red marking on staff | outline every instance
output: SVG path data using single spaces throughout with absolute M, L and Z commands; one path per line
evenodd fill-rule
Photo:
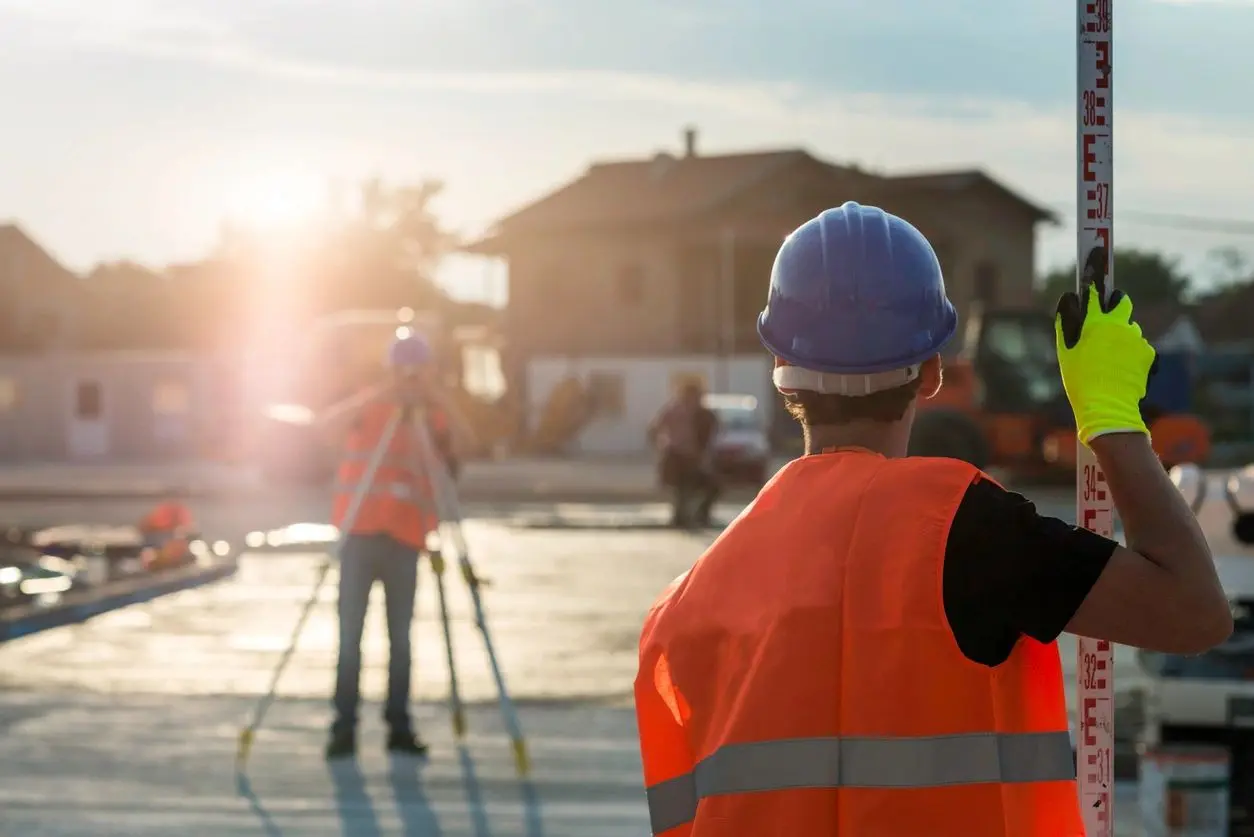
M 1098 71 L 1098 76 L 1096 80 L 1096 87 L 1102 89 L 1108 89 L 1110 86 L 1110 41 L 1100 41 L 1095 43 L 1096 61 L 1096 68 Z
M 1102 227 L 1095 230 L 1096 234 L 1101 241 L 1104 248 L 1109 252 L 1110 245 L 1109 228 Z M 1098 650 L 1109 650 L 1109 643 L 1105 641 L 1099 641 L 1098 646 Z
M 1107 661 L 1100 659 L 1096 661 L 1095 668 L 1097 670 L 1105 670 L 1107 667 Z
M 1105 689 L 1107 684 L 1105 678 L 1095 678 L 1095 688 L 1099 690 Z
M 1097 703 L 1096 699 L 1092 698 L 1086 698 L 1083 703 L 1082 722 L 1084 733 L 1084 744 L 1087 746 L 1096 746 L 1097 742 L 1096 738 L 1092 733 L 1092 729 L 1096 722 L 1094 715 L 1096 711 Z
M 1096 143 L 1098 137 L 1094 134 L 1086 133 L 1083 138 L 1083 180 L 1086 182 L 1096 182 L 1097 178 L 1096 174 L 1092 167 L 1097 161 L 1096 154 L 1091 150 Z
M 1110 641 L 1106 640 L 1099 640 L 1096 645 L 1098 652 L 1107 651 L 1111 650 L 1111 645 Z

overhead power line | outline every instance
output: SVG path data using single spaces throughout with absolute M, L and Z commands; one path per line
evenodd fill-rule
M 1244 219 L 1200 216 L 1127 210 L 1117 208 L 1115 212 L 1116 227 L 1122 222 L 1137 226 L 1144 226 L 1183 231 L 1225 235 L 1254 237 L 1254 220 Z M 1075 209 L 1060 210 L 1059 214 L 1073 218 L 1075 214 Z

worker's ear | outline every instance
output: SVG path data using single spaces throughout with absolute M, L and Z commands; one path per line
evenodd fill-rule
M 924 362 L 920 370 L 920 379 L 921 383 L 919 392 L 922 399 L 930 399 L 935 397 L 939 392 L 943 383 L 943 367 L 940 355 L 936 355 Z

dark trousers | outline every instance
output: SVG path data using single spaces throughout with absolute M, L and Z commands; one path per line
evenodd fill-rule
M 663 469 L 673 490 L 672 513 L 672 525 L 679 526 L 697 525 L 704 526 L 709 524 L 711 512 L 721 493 L 721 485 L 716 475 L 695 459 L 672 453 L 667 453 L 663 465 Z
M 340 568 L 338 609 L 339 623 L 339 650 L 334 701 L 335 714 L 334 729 L 343 733 L 355 729 L 360 699 L 361 642 L 371 589 L 376 581 L 382 582 L 385 597 L 386 619 L 390 648 L 387 697 L 383 717 L 392 732 L 400 734 L 411 731 L 409 710 L 412 658 L 410 634 L 417 587 L 418 551 L 384 534 L 348 535 L 343 546 Z

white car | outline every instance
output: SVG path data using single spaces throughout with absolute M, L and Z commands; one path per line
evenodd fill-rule
M 1201 655 L 1178 655 L 1144 651 L 1138 652 L 1138 659 L 1149 680 L 1146 690 L 1146 744 L 1181 742 L 1215 743 L 1233 729 L 1244 728 L 1254 735 L 1254 556 L 1217 556 L 1221 578 L 1230 597 L 1234 619 L 1234 634 L 1222 645 Z
M 1228 727 L 1254 725 L 1254 550 L 1239 549 L 1237 553 L 1215 555 L 1216 569 L 1231 602 L 1235 631 L 1226 643 L 1201 655 L 1179 655 L 1138 651 L 1139 664 L 1149 679 L 1146 691 L 1146 736 L 1148 744 L 1171 743 L 1189 731 L 1200 736 L 1199 743 L 1207 742 Z M 1254 467 L 1222 480 L 1225 503 L 1207 502 L 1211 481 L 1195 466 L 1181 466 L 1172 470 L 1172 479 L 1209 531 L 1222 524 L 1220 509 L 1226 504 L 1235 522 L 1242 517 L 1242 506 L 1254 491 Z M 1245 545 L 1237 538 L 1238 547 Z
M 752 395 L 710 394 L 703 397 L 703 404 L 717 415 L 720 428 L 713 443 L 713 464 L 716 472 L 728 483 L 749 485 L 756 488 L 762 486 L 768 480 L 771 454 L 767 423 L 759 409 L 757 399 Z
M 1233 607 L 1234 631 L 1227 643 L 1200 655 L 1180 655 L 1138 650 L 1137 661 L 1144 674 L 1144 726 L 1140 736 L 1142 746 L 1151 748 L 1163 745 L 1207 745 L 1227 747 L 1230 754 L 1230 832 L 1234 837 L 1254 833 L 1254 810 L 1249 807 L 1254 794 L 1254 549 L 1248 537 L 1251 533 L 1250 504 L 1254 497 L 1254 467 L 1222 480 L 1226 502 L 1206 501 L 1209 480 L 1193 466 L 1184 466 L 1172 470 L 1172 477 L 1210 534 L 1218 528 L 1231 527 L 1237 550 L 1215 555 L 1217 572 Z

